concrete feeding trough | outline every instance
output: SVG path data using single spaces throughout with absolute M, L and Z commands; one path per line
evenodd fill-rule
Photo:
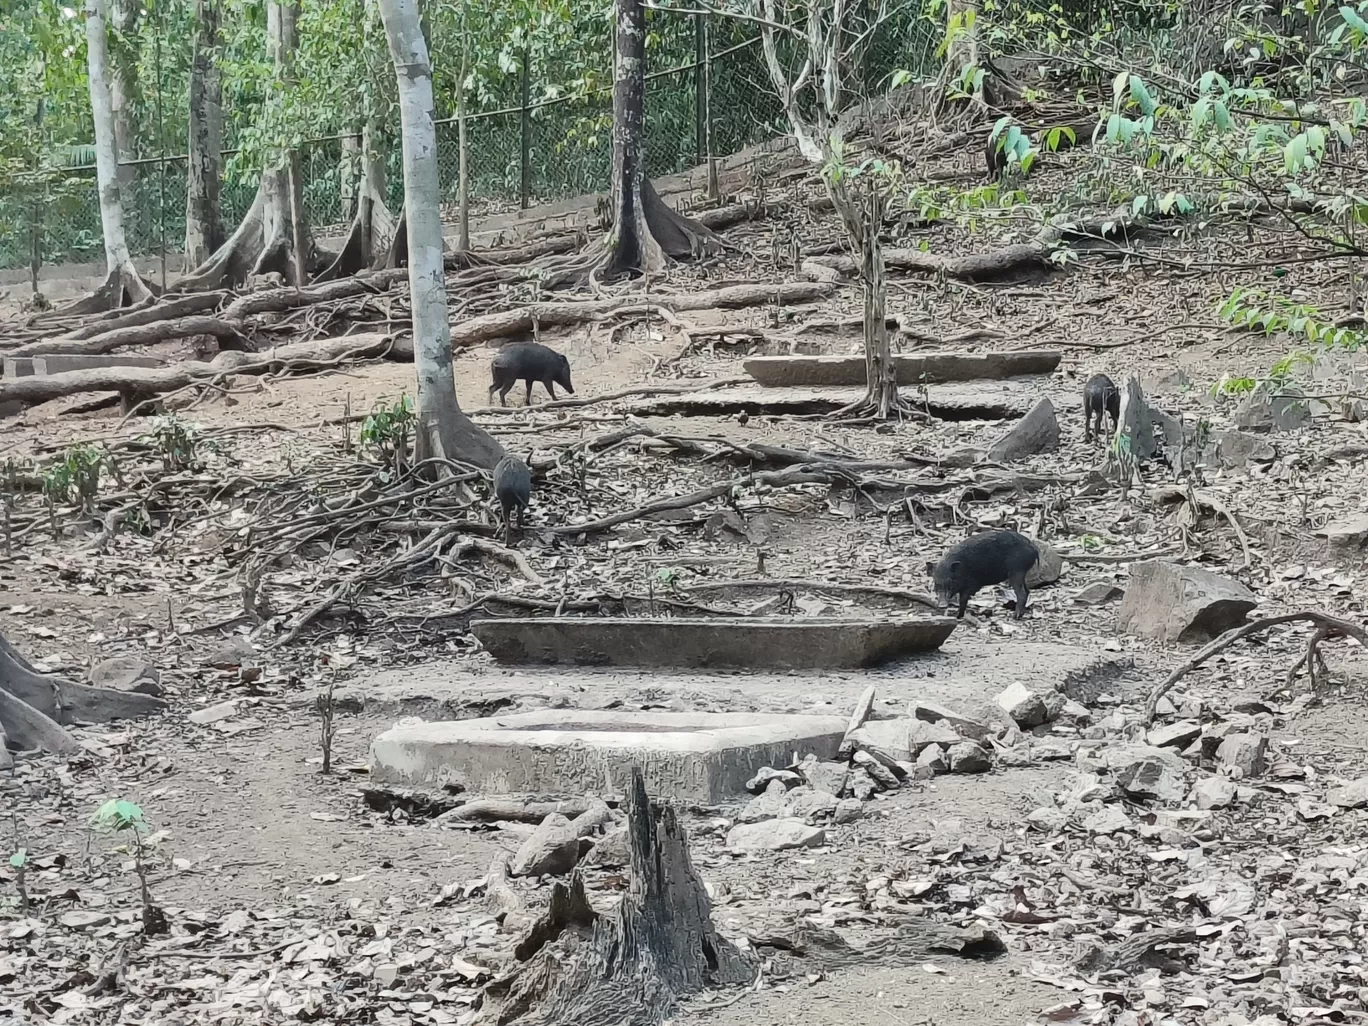
M 632 766 L 641 766 L 649 794 L 709 805 L 744 792 L 746 782 L 763 766 L 783 766 L 810 753 L 822 759 L 834 758 L 848 724 L 845 717 L 793 715 L 597 711 L 546 710 L 480 719 L 399 725 L 384 732 L 371 745 L 371 777 L 380 784 L 403 787 L 437 787 L 453 785 L 478 794 L 583 794 L 590 791 L 623 794 Z
M 472 622 L 471 631 L 498 662 L 518 664 L 613 666 L 664 666 L 698 669 L 713 668 L 787 670 L 822 669 L 856 669 L 876 666 L 897 658 L 938 649 L 954 630 L 956 620 L 946 617 L 894 620 L 785 619 L 566 618 L 494 619 Z

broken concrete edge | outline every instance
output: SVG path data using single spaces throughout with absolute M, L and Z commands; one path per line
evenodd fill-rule
M 786 763 L 806 753 L 831 758 L 845 733 L 846 719 L 837 716 L 642 712 L 550 709 L 477 720 L 400 724 L 380 734 L 371 745 L 372 777 L 377 783 L 407 787 L 458 786 L 469 792 L 490 795 L 534 793 L 543 794 L 623 793 L 633 767 L 641 768 L 651 793 L 708 805 L 744 793 L 746 783 L 766 764 Z
M 1026 350 L 972 355 L 952 352 L 899 354 L 892 357 L 899 386 L 968 382 L 1053 374 L 1063 358 L 1060 351 Z M 861 356 L 826 355 L 755 356 L 742 362 L 745 372 L 763 387 L 821 386 L 863 386 L 866 378 L 865 358 Z
M 936 651 L 953 632 L 958 621 L 948 617 L 891 620 L 781 619 L 714 620 L 690 618 L 534 617 L 483 620 L 471 623 L 471 631 L 498 663 L 541 665 L 636 666 L 677 667 L 686 669 L 737 668 L 777 671 L 871 668 L 901 657 Z

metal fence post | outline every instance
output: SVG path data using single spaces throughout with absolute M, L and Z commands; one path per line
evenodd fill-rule
M 521 61 L 521 160 L 520 208 L 525 209 L 529 206 L 531 189 L 530 145 L 530 83 L 528 51 L 523 49 Z

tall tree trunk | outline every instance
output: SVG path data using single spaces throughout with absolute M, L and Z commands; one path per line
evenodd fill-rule
M 891 341 L 887 327 L 885 266 L 880 237 L 883 213 L 883 194 L 877 181 L 867 189 L 864 211 L 867 215 L 866 229 L 860 254 L 860 264 L 864 295 L 863 327 L 867 377 L 867 399 L 873 410 L 873 415 L 880 420 L 888 419 L 897 409 L 899 404 L 896 371 L 892 360 Z
M 263 171 L 256 198 L 236 230 L 209 258 L 177 284 L 178 291 L 239 285 L 251 275 L 277 271 L 296 287 L 306 283 L 313 244 L 303 214 L 299 156 L 297 151 L 287 148 L 272 155 Z M 297 43 L 298 0 L 267 0 L 267 54 L 274 68 L 273 96 L 294 87 L 293 57 Z
M 188 268 L 199 267 L 224 243 L 224 234 L 220 203 L 223 129 L 221 80 L 218 63 L 220 0 L 195 0 L 195 31 L 190 72 L 187 201 L 185 260 Z
M 117 154 L 119 161 L 119 181 L 126 194 L 135 176 L 135 169 L 129 162 L 136 158 L 135 132 L 133 121 L 133 98 L 136 85 L 136 36 L 140 5 L 136 0 L 110 0 L 110 24 L 115 33 L 116 44 L 112 49 L 110 65 L 110 89 Z
M 380 10 L 396 72 L 402 127 L 407 245 L 417 384 L 417 431 L 414 457 L 419 461 L 435 457 L 461 460 L 491 470 L 504 453 L 497 441 L 470 421 L 460 410 L 455 391 L 446 293 L 439 203 L 440 194 L 431 67 L 420 19 L 419 0 L 380 0 Z
M 978 31 L 978 0 L 949 0 L 946 7 L 947 19 L 946 71 L 950 83 L 959 84 L 965 66 L 979 67 Z M 975 86 L 973 93 L 976 100 L 983 101 L 982 84 Z
M 340 140 L 341 153 L 339 171 L 339 205 L 341 220 L 348 221 L 352 220 L 358 189 L 358 181 L 362 169 L 360 132 L 344 134 Z
M 72 312 L 85 312 L 100 309 L 115 309 L 125 304 L 139 302 L 149 297 L 151 292 L 134 267 L 127 244 L 124 226 L 113 113 L 110 94 L 110 76 L 105 0 L 85 0 L 88 61 L 88 76 L 95 136 L 97 182 L 108 273 L 105 284 L 92 296 L 75 304 Z
M 644 180 L 645 12 L 641 0 L 614 0 L 616 55 L 613 96 L 613 179 L 614 224 L 609 271 L 616 274 L 653 273 L 664 267 L 664 255 L 647 227 L 643 191 Z
M 458 175 L 459 234 L 458 239 L 458 253 L 468 253 L 470 249 L 470 219 L 469 196 L 466 83 L 470 42 L 466 21 L 465 0 L 461 7 L 461 58 L 460 75 L 457 87 L 458 151 L 459 170 Z

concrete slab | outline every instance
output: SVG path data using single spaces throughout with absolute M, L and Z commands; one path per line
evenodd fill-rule
M 34 373 L 32 358 L 10 357 L 4 357 L 2 369 L 3 377 L 10 379 L 23 376 L 28 376 Z
M 697 415 L 716 416 L 746 411 L 750 414 L 818 414 L 836 411 L 864 397 L 865 387 L 766 387 L 758 385 L 738 385 L 690 394 L 647 397 L 623 404 L 624 409 L 641 416 Z M 931 416 L 948 421 L 1015 419 L 1025 415 L 1042 393 L 1034 381 L 1007 381 L 928 385 L 926 404 Z
M 776 671 L 810 669 L 851 669 L 876 666 L 902 656 L 935 650 L 950 636 L 957 622 L 949 617 L 894 620 L 833 620 L 823 619 L 745 620 L 664 618 L 564 618 L 493 619 L 471 622 L 471 630 L 490 654 L 501 663 L 556 665 L 624 666 L 666 666 L 684 668 L 752 668 Z
M 811 752 L 823 759 L 834 758 L 847 724 L 840 716 L 544 710 L 483 719 L 399 725 L 379 735 L 371 747 L 371 779 L 386 785 L 410 787 L 459 786 L 472 793 L 561 795 L 593 792 L 623 794 L 632 766 L 641 766 L 649 794 L 678 801 L 712 804 L 744 792 L 746 781 L 765 765 L 785 765 Z
M 893 359 L 899 385 L 931 384 L 1052 374 L 1062 360 L 1061 352 L 1041 350 L 978 354 L 965 354 L 950 352 L 895 355 Z M 864 356 L 794 356 L 757 357 L 745 360 L 743 365 L 746 373 L 764 387 L 802 386 L 864 386 L 866 379 Z
M 101 369 L 117 367 L 133 367 L 156 368 L 165 366 L 165 361 L 152 357 L 118 354 L 97 355 L 51 354 L 51 355 L 32 357 L 33 373 L 40 376 L 90 369 Z

